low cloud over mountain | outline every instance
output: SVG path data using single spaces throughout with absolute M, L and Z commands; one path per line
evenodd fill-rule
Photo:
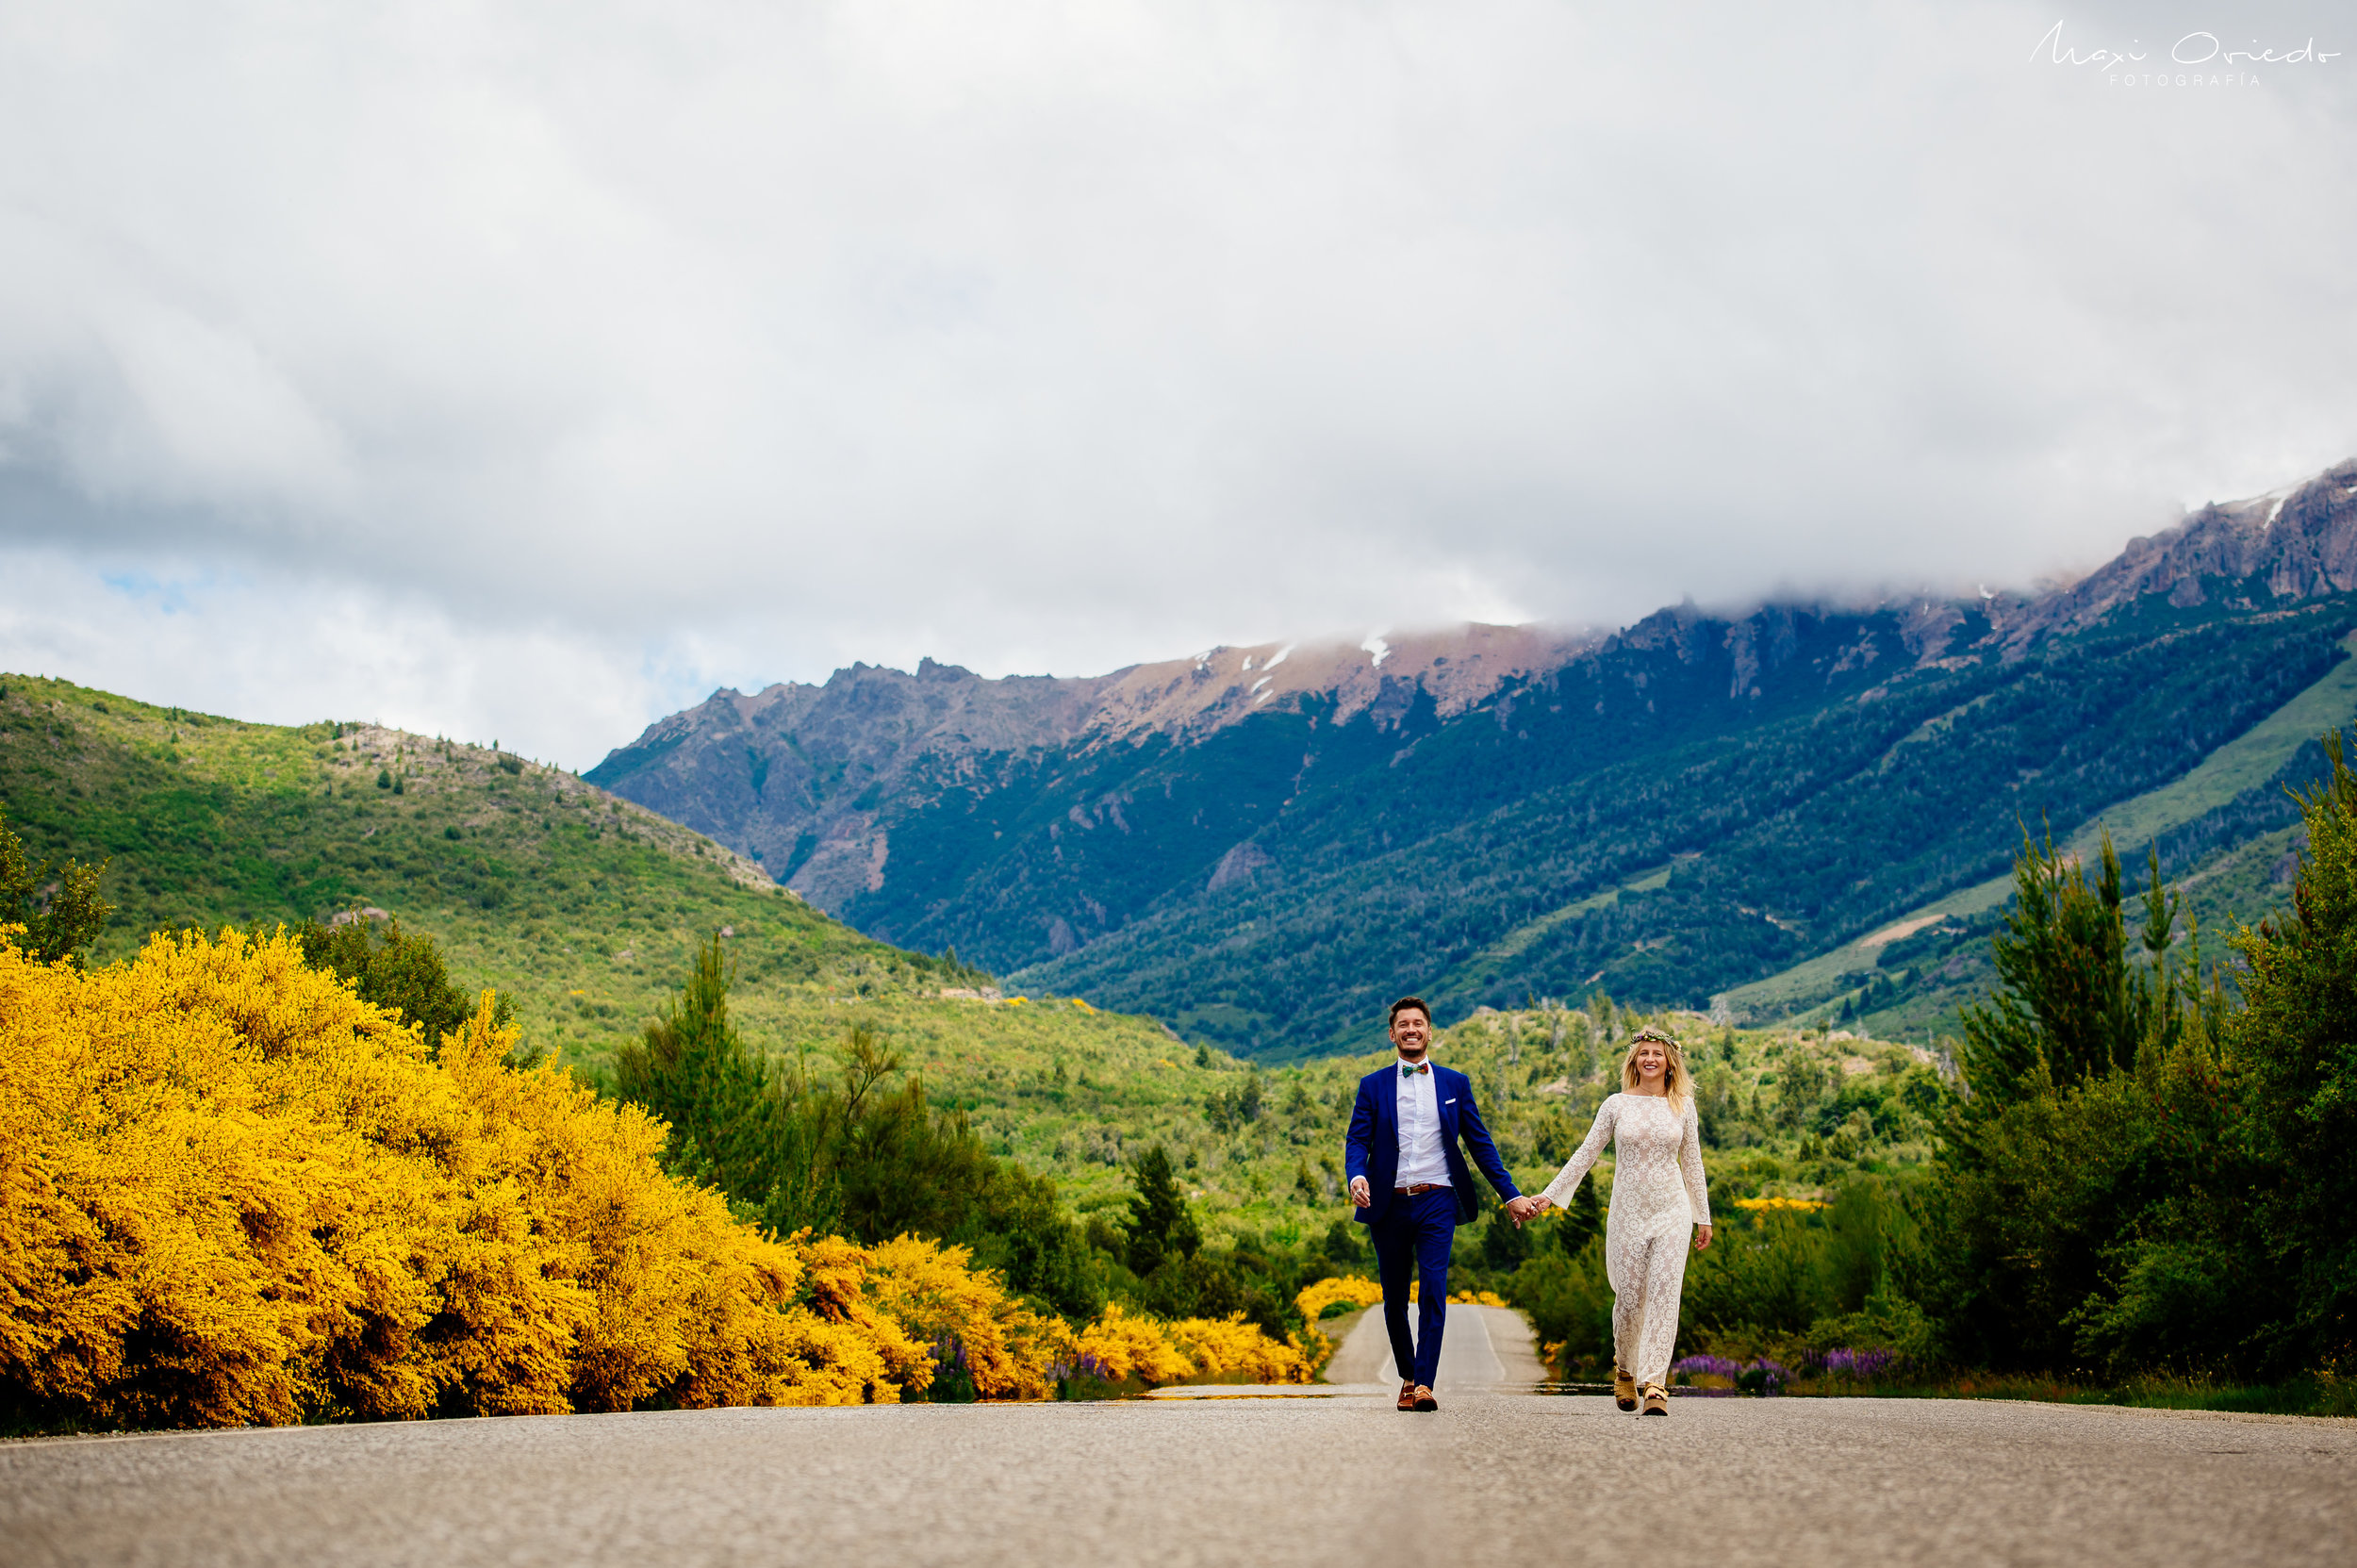
M 2335 670 L 2357 615 L 2357 460 L 2264 497 L 2206 508 L 2074 585 L 2036 596 L 1909 597 L 1864 605 L 1782 602 L 1726 617 L 1684 603 L 1609 635 L 1478 626 L 1363 642 L 1226 648 L 1092 678 L 985 678 L 927 660 L 914 674 L 858 665 L 824 683 L 725 692 L 653 726 L 588 776 L 760 858 L 777 877 L 878 936 L 964 956 L 1170 1018 L 1239 1049 L 1291 1053 L 1334 1045 L 1373 993 L 1414 983 L 1463 1002 L 1588 989 L 1700 1005 L 2003 872 L 2026 821 L 2067 831 L 2178 779 Z M 2200 853 L 2283 824 L 2272 784 L 2233 833 L 2200 839 Z

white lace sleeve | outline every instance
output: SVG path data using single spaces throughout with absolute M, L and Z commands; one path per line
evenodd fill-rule
M 1697 1110 L 1690 1096 L 1686 1103 L 1678 1162 L 1695 1225 L 1711 1226 L 1706 1182 L 1700 1150 Z
M 1591 1130 L 1580 1147 L 1543 1191 L 1542 1195 L 1557 1208 L 1565 1207 L 1580 1181 L 1596 1163 L 1606 1143 L 1611 1139 L 1615 1126 L 1618 1096 L 1610 1096 L 1600 1106 Z

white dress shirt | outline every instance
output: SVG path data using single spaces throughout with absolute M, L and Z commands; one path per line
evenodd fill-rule
M 1423 1184 L 1451 1185 L 1442 1145 L 1435 1077 L 1427 1059 L 1426 1071 L 1410 1074 L 1395 1068 L 1398 1165 L 1394 1183 L 1400 1187 Z

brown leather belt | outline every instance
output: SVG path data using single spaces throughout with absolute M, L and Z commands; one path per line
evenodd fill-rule
M 1413 1185 L 1395 1187 L 1395 1194 L 1406 1196 L 1419 1196 L 1432 1191 L 1446 1190 L 1448 1183 L 1419 1183 Z

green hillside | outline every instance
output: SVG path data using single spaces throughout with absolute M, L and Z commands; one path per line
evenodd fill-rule
M 866 940 L 775 888 L 757 868 L 678 826 L 515 755 L 356 723 L 268 726 L 147 704 L 64 682 L 0 676 L 0 800 L 34 854 L 111 860 L 105 889 L 119 910 L 94 956 L 124 957 L 148 932 L 190 924 L 268 926 L 372 906 L 438 938 L 462 972 L 517 996 L 524 1021 L 551 1047 L 587 1050 L 612 1032 L 611 1019 L 675 974 L 696 933 L 732 922 L 747 934 L 747 963 L 808 982 L 839 975 L 905 982 L 944 969 Z
M 594 1072 L 685 976 L 695 943 L 722 929 L 738 969 L 734 1006 L 749 1035 L 782 1052 L 827 1051 L 856 1023 L 878 1027 L 942 1102 L 1007 1108 L 978 1118 L 1005 1148 L 1086 1174 L 1090 1126 L 1146 1119 L 1164 1100 L 1195 1099 L 1212 1076 L 1151 1021 L 1021 1002 L 996 1005 L 940 995 L 987 984 L 988 976 L 867 939 L 776 886 L 751 863 L 569 774 L 495 751 L 364 724 L 266 725 L 151 705 L 57 680 L 0 676 L 0 802 L 33 857 L 109 861 L 103 889 L 117 910 L 91 959 L 125 957 L 149 932 L 190 925 L 267 927 L 375 909 L 438 941 L 462 986 L 494 986 L 514 997 L 529 1041 Z M 1119 1081 L 1113 1101 L 1096 1083 Z
M 2326 766 L 2318 736 L 2357 720 L 2357 660 L 2343 661 L 2177 781 L 2111 805 L 2077 825 L 2050 824 L 2059 843 L 2091 865 L 2106 833 L 2139 884 L 2149 853 L 2158 853 L 2164 877 L 2184 895 L 2184 910 L 2210 935 L 2209 957 L 2225 957 L 2227 938 L 2239 923 L 2252 924 L 2288 906 L 2298 831 L 2293 795 L 2321 781 Z M 1953 1028 L 1955 1007 L 1986 997 L 1996 982 L 1987 944 L 2013 892 L 2009 874 L 1957 890 L 1844 946 L 1724 994 L 1722 1000 L 1735 1016 L 1786 1017 L 1800 1022 L 1863 1017 L 1864 1025 L 1908 1039 Z M 2340 645 L 2357 653 L 2357 635 Z
M 0 677 L 0 801 L 33 856 L 109 861 L 104 890 L 120 908 L 91 957 L 123 958 L 148 932 L 190 924 L 266 927 L 360 908 L 380 910 L 441 944 L 462 986 L 496 986 L 515 997 L 528 1041 L 598 1073 L 685 975 L 695 942 L 723 928 L 738 971 L 731 1006 L 749 1040 L 818 1066 L 854 1025 L 870 1026 L 919 1073 L 936 1104 L 965 1109 L 991 1148 L 1058 1179 L 1066 1198 L 1086 1213 L 1127 1197 L 1126 1161 L 1157 1140 L 1170 1147 L 1215 1234 L 1251 1230 L 1289 1245 L 1347 1214 L 1339 1200 L 1341 1143 L 1355 1079 L 1382 1059 L 1374 1053 L 1259 1073 L 1216 1051 L 1194 1051 L 1152 1020 L 1100 1012 L 1072 999 L 944 997 L 988 987 L 987 976 L 869 940 L 772 885 L 751 864 L 569 774 L 488 750 L 365 725 L 270 726 L 152 706 L 66 682 Z M 1838 1084 L 1899 1082 L 1910 1062 L 1898 1050 L 1790 1033 L 1717 1032 L 1713 1135 L 1745 1151 L 1722 1166 L 1730 1190 L 1809 1190 L 1854 1158 L 1920 1159 L 1922 1128 L 1887 1115 L 1862 1137 Z M 1588 1014 L 1489 1012 L 1442 1033 L 1439 1058 L 1474 1073 L 1517 1173 L 1540 1180 L 1570 1151 L 1606 1086 Z M 1852 1064 L 1805 1075 L 1823 1101 L 1782 1108 L 1778 1067 L 1802 1056 Z

